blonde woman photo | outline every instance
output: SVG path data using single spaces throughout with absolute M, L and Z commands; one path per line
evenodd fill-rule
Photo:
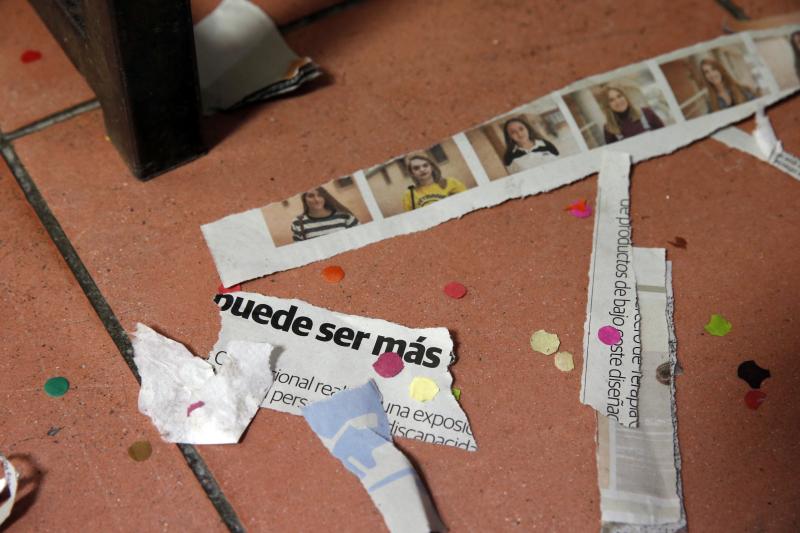
M 408 187 L 403 196 L 403 207 L 405 211 L 410 211 L 430 204 L 466 190 L 464 183 L 456 178 L 448 177 L 443 177 L 440 168 L 426 153 L 414 153 L 405 157 L 405 165 L 413 181 L 414 185 Z
M 650 108 L 646 106 L 639 108 L 632 102 L 624 90 L 620 86 L 608 85 L 604 90 L 600 99 L 601 106 L 605 115 L 606 121 L 604 128 L 604 134 L 606 145 L 629 138 L 647 131 L 662 128 L 664 124 L 660 117 Z

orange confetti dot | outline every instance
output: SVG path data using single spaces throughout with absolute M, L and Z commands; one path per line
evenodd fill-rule
M 322 271 L 322 276 L 327 282 L 332 283 L 338 283 L 344 278 L 345 274 L 344 270 L 339 266 L 327 266 Z

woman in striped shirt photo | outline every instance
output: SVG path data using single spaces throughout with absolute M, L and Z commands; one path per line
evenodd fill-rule
M 291 229 L 294 241 L 303 241 L 329 234 L 356 226 L 359 222 L 352 212 L 343 205 L 322 187 L 318 187 L 302 194 L 303 213 L 297 216 L 292 223 Z

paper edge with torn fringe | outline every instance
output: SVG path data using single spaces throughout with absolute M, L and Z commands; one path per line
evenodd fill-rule
M 237 443 L 257 412 L 272 383 L 272 374 L 269 370 L 269 362 L 272 346 L 267 343 L 233 341 L 228 344 L 229 364 L 216 372 L 209 362 L 192 354 L 184 345 L 166 337 L 140 322 L 133 336 L 134 361 L 142 378 L 138 401 L 139 410 L 150 418 L 165 441 L 188 444 L 230 444 Z M 202 407 L 192 410 L 186 410 L 200 402 Z

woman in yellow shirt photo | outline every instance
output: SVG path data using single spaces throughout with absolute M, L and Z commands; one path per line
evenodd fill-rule
M 415 153 L 406 156 L 405 163 L 414 185 L 408 187 L 403 196 L 403 206 L 405 211 L 410 211 L 430 204 L 466 190 L 464 183 L 453 177 L 443 177 L 439 166 L 427 155 L 423 153 Z

